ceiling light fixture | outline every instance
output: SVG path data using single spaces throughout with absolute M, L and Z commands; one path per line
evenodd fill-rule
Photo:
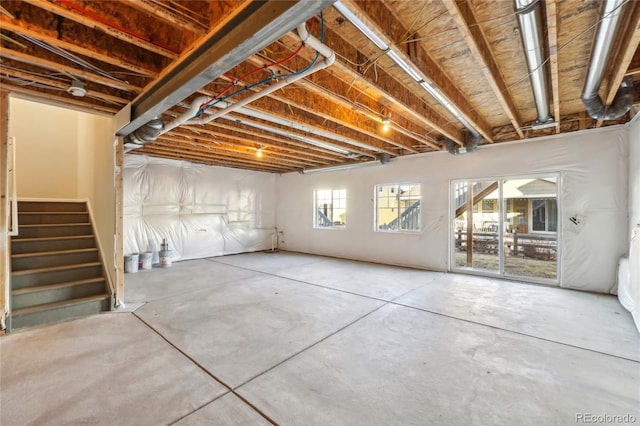
M 256 150 L 256 156 L 259 158 L 261 158 L 263 154 L 263 149 L 260 147 L 259 146 Z
M 74 96 L 79 97 L 83 97 L 85 96 L 87 92 L 84 85 L 81 81 L 76 80 L 72 80 L 71 85 L 67 90 L 67 92 Z
M 383 117 L 381 121 L 383 126 L 383 131 L 388 131 L 390 126 L 390 118 L 388 117 Z

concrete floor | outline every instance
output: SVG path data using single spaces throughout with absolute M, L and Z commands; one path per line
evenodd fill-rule
M 478 277 L 428 272 L 292 253 L 282 252 L 247 254 L 175 263 L 172 267 L 126 275 L 126 299 L 130 312 L 110 313 L 16 333 L 0 338 L 0 425 L 34 424 L 187 425 L 374 425 L 424 424 L 437 425 L 570 425 L 592 416 L 631 416 L 640 423 L 640 337 L 630 317 L 614 297 Z

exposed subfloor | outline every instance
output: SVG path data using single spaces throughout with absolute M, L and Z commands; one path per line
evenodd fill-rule
M 11 334 L 0 339 L 1 372 L 0 425 L 89 424 L 130 425 L 247 425 L 275 423 L 285 425 L 568 425 L 595 419 L 640 422 L 640 335 L 615 297 L 479 277 L 430 272 L 302 254 L 283 252 L 246 254 L 174 263 L 173 267 L 126 274 L 126 300 L 131 312 L 109 313 Z

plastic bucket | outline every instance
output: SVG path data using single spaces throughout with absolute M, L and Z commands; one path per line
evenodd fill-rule
M 145 270 L 152 269 L 152 252 L 145 252 L 139 254 L 139 268 Z
M 130 254 L 132 255 L 125 256 L 125 273 L 135 273 L 138 271 L 139 261 L 139 255 L 137 254 Z

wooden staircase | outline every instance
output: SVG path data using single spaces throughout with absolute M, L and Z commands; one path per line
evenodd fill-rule
M 14 329 L 58 321 L 69 318 L 94 314 L 111 309 L 112 301 L 104 268 L 95 238 L 86 202 L 46 202 L 22 201 L 18 203 L 19 235 L 11 238 L 11 328 Z

